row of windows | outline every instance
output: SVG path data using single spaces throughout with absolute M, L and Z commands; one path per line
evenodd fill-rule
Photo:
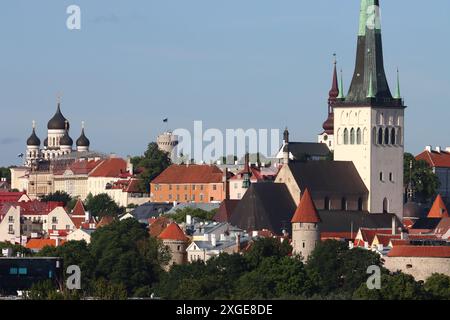
M 9 273 L 11 275 L 27 275 L 28 271 L 27 268 L 21 268 L 11 267 Z
M 380 172 L 379 177 L 381 182 L 385 182 L 385 177 L 383 172 Z M 389 182 L 394 182 L 394 175 L 391 171 L 389 174 Z
M 324 202 L 324 210 L 331 210 L 336 208 L 332 208 L 332 203 L 329 197 L 325 197 Z M 346 198 L 344 196 L 341 200 L 340 209 L 343 211 L 347 211 L 348 209 L 348 202 Z M 362 211 L 364 206 L 364 202 L 362 197 L 358 198 L 358 205 L 357 209 L 358 211 Z
M 178 194 L 176 195 L 169 194 L 168 196 L 168 200 L 171 201 L 173 201 L 174 200 L 179 202 L 180 201 L 183 199 L 183 201 L 196 201 L 196 195 L 194 194 L 189 197 L 187 194 L 184 194 L 184 197 Z M 203 194 L 200 194 L 199 197 L 198 196 L 200 202 L 202 202 L 207 199 L 206 198 Z M 210 197 L 210 201 L 214 201 L 214 197 Z M 160 195 L 160 200 L 164 200 L 162 195 Z
M 361 128 L 357 128 L 356 130 L 353 128 L 349 129 L 345 128 L 343 132 L 343 144 L 346 145 L 350 144 L 353 145 L 361 145 L 363 142 L 363 140 Z
M 399 128 L 388 127 L 384 128 L 380 127 L 378 129 L 374 126 L 373 131 L 374 143 L 378 145 L 401 145 L 402 143 L 401 129 Z
M 190 186 L 193 191 L 194 191 L 197 189 L 201 191 L 205 190 L 207 186 L 208 185 L 184 185 L 183 189 L 186 191 L 187 191 Z M 155 191 L 162 190 L 162 186 L 160 185 L 155 184 L 154 187 Z M 212 190 L 215 191 L 217 190 L 217 185 L 215 184 L 212 185 Z M 175 188 L 178 192 L 181 188 L 181 186 L 180 185 L 176 185 Z M 169 190 L 173 190 L 173 185 L 169 184 L 168 187 Z

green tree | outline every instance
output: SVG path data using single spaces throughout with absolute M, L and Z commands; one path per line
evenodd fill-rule
M 55 192 L 41 197 L 41 201 L 44 202 L 59 202 L 63 203 L 64 208 L 72 199 L 70 195 L 63 191 L 57 191 Z
M 173 220 L 178 223 L 181 223 L 186 221 L 186 216 L 189 215 L 196 218 L 206 221 L 211 221 L 217 212 L 217 209 L 209 211 L 201 210 L 203 209 L 188 207 L 186 207 L 182 209 L 178 209 L 172 214 L 166 214 L 165 216 Z
M 168 153 L 160 150 L 155 142 L 153 142 L 148 145 L 148 147 L 143 156 L 136 157 L 132 158 L 132 164 L 138 169 L 144 170 L 140 173 L 140 177 L 142 180 L 141 189 L 150 192 L 150 182 L 154 179 L 168 167 L 171 165 L 171 160 Z
M 416 194 L 417 198 L 421 201 L 427 202 L 434 199 L 432 199 L 436 195 L 436 191 L 439 186 L 439 179 L 433 171 L 429 164 L 425 161 L 421 160 L 417 161 L 413 155 L 409 153 L 405 153 L 404 160 L 404 177 L 405 189 L 411 180 L 412 186 Z M 409 167 L 412 163 L 412 169 Z
M 108 282 L 124 286 L 130 296 L 138 289 L 145 286 L 150 286 L 157 282 L 160 274 L 162 272 L 161 265 L 167 264 L 170 257 L 166 249 L 157 239 L 150 237 L 146 228 L 134 219 L 125 219 L 103 227 L 94 232 L 91 237 L 90 251 L 94 261 L 96 262 L 94 274 L 95 279 L 103 278 Z
M 62 257 L 65 267 L 72 265 L 76 265 L 80 267 L 81 273 L 81 282 L 82 290 L 86 291 L 89 289 L 95 269 L 96 264 L 91 255 L 87 243 L 84 240 L 80 241 L 69 241 L 60 246 L 56 247 L 47 246 L 42 249 L 37 255 L 43 257 Z
M 20 245 L 16 244 L 12 244 L 8 242 L 0 242 L 0 250 L 9 248 L 12 249 L 12 255 L 15 256 L 18 254 L 22 255 L 23 256 L 33 256 L 33 255 L 32 251 Z
M 255 241 L 254 241 L 249 251 L 244 255 L 249 264 L 252 268 L 256 268 L 261 263 L 264 258 L 271 257 L 275 257 L 280 258 L 284 257 L 288 255 L 292 252 L 292 248 L 287 241 L 280 242 L 278 239 L 272 238 L 261 238 Z
M 432 295 L 434 299 L 450 300 L 450 277 L 446 275 L 442 274 L 433 274 L 432 276 L 427 279 L 424 285 L 425 290 Z
M 304 295 L 307 281 L 307 275 L 302 261 L 298 258 L 286 257 L 281 258 L 275 256 L 264 258 L 258 267 L 254 270 L 243 275 L 238 281 L 235 294 L 237 299 L 263 299 L 292 298 L 299 297 Z
M 6 178 L 7 181 L 10 181 L 11 179 L 11 174 L 9 166 L 8 168 L 4 167 L 0 167 L 0 178 Z
M 372 265 L 382 266 L 380 258 L 377 254 L 367 250 L 357 248 L 350 250 L 346 243 L 337 241 L 328 240 L 319 244 L 312 253 L 306 266 L 309 278 L 308 289 L 310 295 L 319 295 L 326 296 L 332 293 L 345 294 L 351 295 L 361 284 L 367 282 L 367 268 Z
M 429 294 L 424 290 L 422 283 L 416 281 L 412 276 L 401 273 L 397 273 L 393 274 L 383 274 L 381 278 L 381 290 L 369 290 L 366 283 L 362 283 L 360 287 L 354 292 L 353 298 L 360 300 L 423 300 L 429 298 Z
M 100 218 L 104 216 L 110 216 L 117 217 L 125 212 L 125 208 L 119 207 L 115 201 L 108 195 L 108 194 L 105 193 L 94 196 L 91 195 L 93 194 L 89 194 L 86 199 L 85 203 L 86 211 L 87 209 L 90 213 L 92 215 Z
M 127 290 L 123 284 L 119 283 L 112 283 L 102 278 L 100 278 L 93 283 L 93 296 L 95 299 L 108 300 L 126 300 L 128 296 Z

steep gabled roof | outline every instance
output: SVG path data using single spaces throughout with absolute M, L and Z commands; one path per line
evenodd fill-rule
M 417 160 L 422 160 L 427 162 L 431 167 L 435 167 L 450 168 L 450 152 L 444 151 L 439 152 L 435 151 L 428 151 L 426 150 L 421 153 L 414 158 Z
M 124 159 L 118 158 L 108 158 L 110 159 L 103 160 L 89 175 L 91 177 L 119 177 L 126 173 L 127 169 L 127 163 Z
M 165 170 L 157 177 L 151 182 L 154 184 L 181 184 L 204 183 L 221 183 L 222 181 L 223 173 L 217 166 L 213 165 L 179 165 L 173 164 Z
M 184 233 L 179 226 L 175 223 L 170 223 L 158 237 L 161 239 L 166 240 L 188 241 L 188 239 Z
M 229 222 L 240 200 L 235 200 L 225 199 L 220 205 L 220 206 L 217 212 L 213 218 L 214 221 L 219 222 Z
M 304 163 L 290 163 L 289 168 L 293 175 L 295 180 L 301 191 L 303 191 L 307 188 L 314 194 L 318 193 L 322 194 L 337 195 L 358 195 L 363 196 L 368 195 L 368 191 L 352 161 L 311 161 Z
M 302 196 L 299 204 L 291 221 L 293 223 L 318 223 L 321 221 L 316 208 L 310 194 L 309 190 L 306 188 Z
M 73 210 L 72 211 L 72 215 L 83 216 L 85 216 L 86 211 L 83 203 L 81 200 L 77 200 L 76 205 L 75 205 Z
M 231 224 L 247 231 L 262 230 L 266 229 L 280 235 L 284 229 L 289 232 L 292 228 L 291 222 L 292 214 L 296 209 L 296 205 L 293 200 L 285 184 L 271 183 L 259 183 L 252 184 L 238 204 L 230 220 Z
M 428 216 L 428 218 L 448 218 L 449 216 L 448 211 L 444 202 L 440 194 L 436 197 L 436 198 L 431 209 L 430 210 Z

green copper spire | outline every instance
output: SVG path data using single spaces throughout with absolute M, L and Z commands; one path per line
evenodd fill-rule
M 361 36 L 365 36 L 366 34 L 367 16 L 367 9 L 368 5 L 367 4 L 367 0 L 361 0 L 360 18 L 359 25 L 359 31 L 358 35 Z
M 345 99 L 344 91 L 343 80 L 343 72 L 341 68 L 340 73 L 340 77 L 339 90 L 339 94 L 338 99 Z
M 372 74 L 371 72 L 369 79 L 369 85 L 367 98 L 375 98 L 373 88 L 373 81 Z
M 394 98 L 397 99 L 401 99 L 400 81 L 399 71 L 397 68 L 397 87 L 396 92 Z

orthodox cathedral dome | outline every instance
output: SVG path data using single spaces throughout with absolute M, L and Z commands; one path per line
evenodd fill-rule
M 61 137 L 60 141 L 60 145 L 63 146 L 72 146 L 73 144 L 73 140 L 69 135 L 67 129 L 63 137 Z
M 50 130 L 67 130 L 70 128 L 69 124 L 67 120 L 62 114 L 60 108 L 60 103 L 58 103 L 57 110 L 55 114 L 52 119 L 48 122 L 47 128 Z M 67 129 L 66 126 L 66 122 L 67 124 Z
M 77 147 L 88 147 L 90 146 L 90 142 L 88 138 L 86 136 L 83 127 L 81 134 L 81 136 L 77 139 L 76 143 Z
M 34 127 L 31 135 L 27 140 L 27 146 L 40 146 L 41 142 L 39 138 L 37 136 L 35 132 L 35 128 Z

